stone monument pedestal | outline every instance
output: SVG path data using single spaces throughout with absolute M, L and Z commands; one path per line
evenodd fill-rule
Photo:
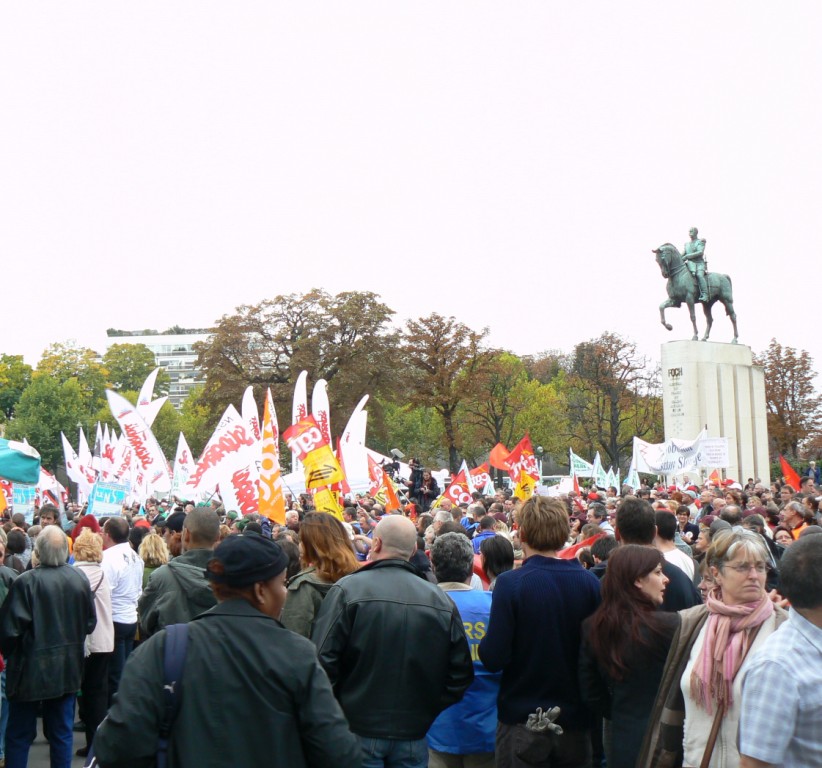
M 748 478 L 760 479 L 767 487 L 770 481 L 764 373 L 762 367 L 754 366 L 752 350 L 745 345 L 700 341 L 674 341 L 662 344 L 661 359 L 665 439 L 693 440 L 706 425 L 709 437 L 724 437 L 728 439 L 729 464 L 726 475 L 744 485 Z

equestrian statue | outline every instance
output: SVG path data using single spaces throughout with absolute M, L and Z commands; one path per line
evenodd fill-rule
M 698 333 L 694 310 L 694 304 L 702 303 L 707 325 L 702 341 L 708 340 L 713 322 L 711 308 L 717 301 L 722 304 L 733 325 L 734 336 L 732 342 L 737 344 L 738 336 L 736 317 L 733 305 L 732 282 L 728 275 L 716 273 L 708 273 L 704 256 L 706 240 L 698 238 L 698 229 L 692 228 L 689 233 L 690 241 L 684 246 L 684 256 L 672 243 L 666 243 L 654 250 L 663 277 L 667 279 L 667 287 L 668 299 L 659 306 L 662 325 L 669 331 L 673 328 L 665 319 L 665 309 L 672 307 L 679 308 L 683 303 L 687 304 L 694 333 L 692 340 L 698 340 Z

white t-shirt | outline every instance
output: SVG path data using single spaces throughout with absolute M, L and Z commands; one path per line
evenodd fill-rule
M 681 569 L 687 575 L 689 579 L 693 580 L 695 571 L 695 567 L 694 560 L 679 549 L 663 552 L 664 557 L 667 561 Z
M 142 590 L 142 582 L 144 563 L 127 541 L 104 550 L 101 564 L 109 583 L 111 591 L 112 621 L 116 623 L 127 624 L 133 624 L 137 622 L 137 603 Z

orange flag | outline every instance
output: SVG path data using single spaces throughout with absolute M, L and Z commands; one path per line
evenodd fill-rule
M 783 475 L 788 484 L 793 487 L 795 492 L 799 490 L 800 484 L 800 478 L 796 471 L 791 466 L 784 457 L 780 454 L 779 459 Z
M 501 443 L 499 443 L 490 451 L 489 462 L 493 468 L 508 471 L 510 468 L 507 462 L 510 451 Z
M 721 476 L 718 469 L 716 469 L 709 475 L 709 480 L 717 485 L 721 485 L 722 481 Z
M 259 478 L 259 513 L 279 524 L 285 524 L 285 503 L 279 458 L 279 431 L 271 393 L 269 388 L 266 396 L 262 429 L 262 455 Z

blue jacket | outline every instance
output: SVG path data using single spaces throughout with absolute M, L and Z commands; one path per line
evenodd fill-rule
M 476 533 L 472 541 L 474 553 L 479 555 L 480 551 L 480 547 L 482 543 L 485 539 L 491 538 L 497 534 L 493 529 L 489 530 L 486 530 Z
M 474 680 L 461 701 L 449 707 L 440 714 L 427 733 L 428 747 L 439 752 L 462 755 L 494 752 L 497 721 L 497 703 L 501 673 L 490 673 L 479 659 L 479 642 L 486 634 L 490 613 L 492 596 L 490 592 L 474 590 L 447 590 L 448 596 L 454 601 L 462 617 L 474 667 Z

